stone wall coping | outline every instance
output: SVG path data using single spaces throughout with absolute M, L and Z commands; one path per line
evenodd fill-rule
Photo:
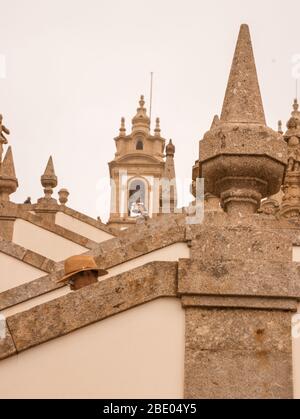
M 89 251 L 85 254 L 94 256 L 98 265 L 104 269 L 110 269 L 123 263 L 179 242 L 185 242 L 185 226 L 184 219 L 172 216 L 165 222 L 151 222 L 145 225 L 136 226 L 121 233 L 118 238 L 114 238 L 98 244 L 92 251 Z M 55 264 L 55 270 L 48 275 L 6 291 L 0 294 L 0 310 L 3 310 L 60 288 L 64 287 L 64 284 L 57 284 L 57 280 L 61 279 L 64 273 L 62 262 Z
M 5 339 L 0 341 L 0 360 L 38 345 L 67 334 L 84 327 L 130 309 L 160 298 L 177 296 L 177 262 L 152 262 L 143 266 L 100 282 L 46 303 L 7 318 L 6 321 L 9 333 Z
M 243 309 L 266 310 L 273 310 L 297 312 L 298 304 L 296 300 L 287 298 L 286 299 L 280 298 L 265 298 L 236 296 L 230 297 L 232 296 L 182 296 L 182 306 L 185 308 L 189 307 L 216 308 L 238 309 L 239 308 Z
M 0 252 L 5 254 L 27 264 L 38 269 L 48 273 L 54 272 L 57 266 L 56 262 L 39 254 L 35 252 L 20 246 L 10 241 L 6 241 L 0 237 Z
M 178 293 L 183 296 L 201 296 L 238 297 L 279 298 L 300 300 L 300 263 L 267 261 L 262 266 L 255 261 L 236 260 L 237 259 L 220 262 L 214 266 L 210 266 L 203 264 L 199 261 L 187 259 L 180 259 L 178 269 Z

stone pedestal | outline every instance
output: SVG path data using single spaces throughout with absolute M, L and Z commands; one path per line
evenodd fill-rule
M 293 398 L 292 349 L 291 317 L 297 312 L 297 300 L 300 294 L 300 286 L 298 265 L 292 262 L 292 244 L 287 230 L 276 228 L 275 221 L 264 221 L 264 227 L 257 225 L 254 216 L 253 221 L 239 225 L 218 226 L 212 225 L 193 226 L 190 231 L 191 249 L 191 259 L 180 260 L 178 273 L 179 283 L 178 288 L 186 314 L 185 390 L 185 397 L 199 399 L 242 398 L 280 399 Z
M 259 399 L 289 399 L 293 398 L 291 325 L 291 309 L 296 310 L 296 304 L 293 308 L 288 302 L 286 306 L 288 311 L 284 311 L 284 305 L 279 309 L 274 309 L 270 303 L 269 308 L 259 310 L 252 308 L 230 308 L 231 302 L 225 299 L 222 303 L 226 308 L 218 307 L 217 301 L 207 303 L 207 309 L 204 301 L 198 301 L 199 307 L 194 307 L 195 302 L 184 302 L 186 309 L 186 342 L 185 365 L 185 398 L 192 399 L 244 399 L 248 398 Z M 248 303 L 255 306 L 255 300 Z
M 34 207 L 34 212 L 39 216 L 45 221 L 50 224 L 55 224 L 56 215 L 59 210 L 59 205 L 58 205 L 56 200 L 54 199 L 50 199 L 42 198 L 38 200 L 38 204 Z
M 0 216 L 0 237 L 5 240 L 8 241 L 12 241 L 13 239 L 14 226 L 15 218 L 13 217 L 4 216 Z
M 15 221 L 17 218 L 18 208 L 16 204 L 10 202 L 4 201 L 0 201 L 0 238 L 1 238 L 7 241 L 13 241 L 14 225 Z

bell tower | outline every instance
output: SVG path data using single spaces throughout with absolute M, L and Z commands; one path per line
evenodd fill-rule
M 168 179 L 170 186 L 170 212 L 174 212 L 176 205 L 175 169 L 174 162 L 175 146 L 171 143 L 166 148 L 166 140 L 161 137 L 160 121 L 157 117 L 154 133 L 151 133 L 151 122 L 146 110 L 144 96 L 141 96 L 136 114 L 132 120 L 131 133 L 127 135 L 125 123 L 125 118 L 121 118 L 121 125 L 118 137 L 115 138 L 116 148 L 115 158 L 109 164 L 111 183 L 111 212 L 109 225 L 118 228 L 123 229 L 135 224 L 141 218 L 155 217 L 162 213 L 162 181 Z

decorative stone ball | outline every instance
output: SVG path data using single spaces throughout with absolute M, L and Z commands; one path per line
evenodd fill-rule
M 289 146 L 294 147 L 299 145 L 300 141 L 298 137 L 294 136 L 293 136 L 289 139 L 288 144 Z
M 300 122 L 297 118 L 294 117 L 290 118 L 290 119 L 287 124 L 287 128 L 290 129 L 295 129 L 299 126 L 298 125 Z

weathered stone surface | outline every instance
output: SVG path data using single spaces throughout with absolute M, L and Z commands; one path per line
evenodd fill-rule
M 209 265 L 202 261 L 180 260 L 178 277 L 179 279 L 179 284 L 178 293 L 186 295 L 206 295 L 249 296 L 287 297 L 299 299 L 300 291 L 300 265 L 291 263 L 275 262 L 270 262 L 259 265 L 256 261 L 239 259 L 241 260 L 223 261 L 217 260 Z
M 269 227 L 251 225 L 246 222 L 233 226 L 223 224 L 223 226 L 205 224 L 194 227 L 194 236 L 190 237 L 192 241 L 191 258 L 196 260 L 199 259 L 214 263 L 220 259 L 224 261 L 229 260 L 243 260 L 249 258 L 260 262 L 264 260 L 283 262 L 292 262 L 292 252 L 293 242 L 289 237 L 289 233 L 274 228 L 277 223 L 269 224 Z
M 198 345 L 202 351 L 207 350 L 266 351 L 274 350 L 286 353 L 290 353 L 291 349 L 290 317 L 290 313 L 284 313 L 276 311 L 255 310 L 213 309 L 206 309 L 188 308 L 186 314 L 186 331 L 189 336 L 189 344 L 193 346 Z
M 29 348 L 63 335 L 113 315 L 161 297 L 177 297 L 177 263 L 169 262 L 155 262 L 101 282 L 47 303 L 33 308 L 25 312 L 9 317 L 7 321 L 18 352 L 25 350 Z
M 293 393 L 292 378 L 292 367 L 290 325 L 290 313 L 278 311 L 273 312 L 254 310 L 208 310 L 196 308 L 187 308 L 186 313 L 186 341 L 185 398 L 291 398 Z
M 3 339 L 0 338 L 0 360 L 4 359 L 16 354 L 17 352 L 12 338 L 10 333 L 8 329 L 6 327 L 6 337 Z
M 294 99 L 293 111 L 287 125 L 288 130 L 283 137 L 287 144 L 288 152 L 288 162 L 287 173 L 285 177 L 284 184 L 282 188 L 283 192 L 283 196 L 280 209 L 280 217 L 299 221 L 300 209 L 300 153 L 299 155 L 300 147 L 300 119 L 299 104 L 297 99 Z
M 13 306 L 29 300 L 60 288 L 62 288 L 62 284 L 55 283 L 52 279 L 52 277 L 54 274 L 49 276 L 43 277 L 38 279 L 22 285 L 0 293 L 0 311 Z
M 193 354 L 195 362 L 186 365 L 185 386 L 185 398 L 190 399 L 293 399 L 292 367 L 291 354 L 275 353 L 260 353 L 241 351 L 204 351 Z
M 7 140 L 3 138 L 2 130 L 6 128 L 2 124 L 2 115 L 0 115 L 0 155 L 1 153 L 0 160 L 0 201 L 5 202 L 10 202 L 10 195 L 17 191 L 18 185 L 18 181 L 16 177 L 14 162 L 11 145 L 8 148 L 6 154 L 2 162 L 3 141 L 6 141 L 3 143 L 7 144 Z M 6 132 L 9 133 L 8 129 Z
M 199 163 L 199 175 L 205 179 L 205 192 L 220 197 L 222 207 L 229 215 L 248 214 L 254 214 L 260 207 L 261 199 L 275 195 L 280 189 L 285 173 L 287 161 L 287 148 L 281 134 L 266 127 L 264 113 L 248 25 L 242 25 L 239 36 L 224 101 L 220 122 L 213 125 L 210 131 L 206 133 L 200 144 Z
M 221 122 L 234 122 L 245 123 L 245 122 L 265 125 L 265 118 L 259 85 L 256 68 L 254 55 L 248 25 L 244 24 L 241 26 L 232 65 L 223 106 L 221 117 Z
M 14 221 L 16 221 L 12 218 L 4 217 L 0 217 L 0 237 L 4 239 L 4 240 L 11 241 L 13 237 L 14 225 Z
M 245 217 L 229 217 L 225 215 L 213 213 L 205 216 L 204 225 L 188 227 L 187 237 L 191 244 L 191 260 L 179 260 L 178 275 L 178 291 L 182 296 L 182 302 L 186 312 L 186 352 L 185 375 L 185 398 L 293 398 L 291 338 L 291 316 L 297 309 L 297 301 L 300 295 L 300 265 L 293 262 L 292 249 L 299 236 L 296 228 L 291 224 L 259 216 Z
M 297 312 L 298 306 L 296 299 L 286 299 L 251 297 L 239 297 L 239 298 L 227 296 L 186 296 L 182 297 L 182 307 L 191 307 L 214 308 L 248 308 L 260 310 L 262 309 L 267 310 L 275 310 Z

